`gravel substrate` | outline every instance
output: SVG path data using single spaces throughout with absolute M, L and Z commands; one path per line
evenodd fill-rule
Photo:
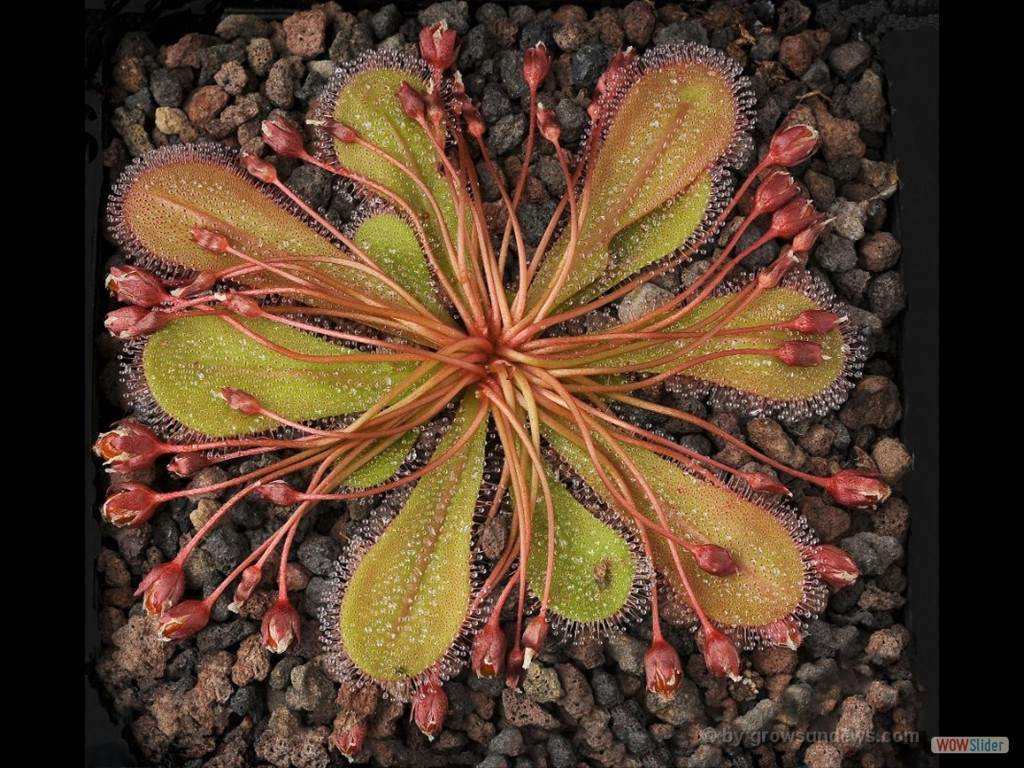
M 824 542 L 836 543 L 852 554 L 864 576 L 834 596 L 798 651 L 779 648 L 745 654 L 742 682 L 712 679 L 686 630 L 671 628 L 669 639 L 682 654 L 687 679 L 668 703 L 645 693 L 642 660 L 651 632 L 643 622 L 602 641 L 547 645 L 518 691 L 464 674 L 445 685 L 451 705 L 443 733 L 431 744 L 406 718 L 404 705 L 333 680 L 319 662 L 316 611 L 351 523 L 366 516 L 373 503 L 320 505 L 306 526 L 288 575 L 306 621 L 301 645 L 281 657 L 269 655 L 258 642 L 259 617 L 274 598 L 268 589 L 256 593 L 236 617 L 219 604 L 209 626 L 188 642 L 161 644 L 132 592 L 144 572 L 175 554 L 184 536 L 218 505 L 211 497 L 176 503 L 139 529 L 108 530 L 98 559 L 101 647 L 94 676 L 114 712 L 124 720 L 139 760 L 153 766 L 322 768 L 345 762 L 330 742 L 356 716 L 370 721 L 369 736 L 356 762 L 384 766 L 480 765 L 486 768 L 789 766 L 899 766 L 920 764 L 927 746 L 919 716 L 920 692 L 910 671 L 913 637 L 905 626 L 908 508 L 899 487 L 913 460 L 900 438 L 901 400 L 897 384 L 900 318 L 907 299 L 900 270 L 901 245 L 887 227 L 898 170 L 882 160 L 889 115 L 872 20 L 841 15 L 834 1 L 812 9 L 794 0 L 779 3 L 663 5 L 636 0 L 620 9 L 585 10 L 571 4 L 537 12 L 528 7 L 443 1 L 407 17 L 393 5 L 352 15 L 331 2 L 277 21 L 239 14 L 162 46 L 135 32 L 122 39 L 111 62 L 107 104 L 114 134 L 103 156 L 112 178 L 135 156 L 168 143 L 216 141 L 264 155 L 259 122 L 279 110 L 299 124 L 335 66 L 373 47 L 414 52 L 420 27 L 444 19 L 461 34 L 460 71 L 489 126 L 488 141 L 508 179 L 518 174 L 525 129 L 521 49 L 543 39 L 555 58 L 542 98 L 558 112 L 564 143 L 573 150 L 586 129 L 588 95 L 615 50 L 687 39 L 721 48 L 744 66 L 757 97 L 754 137 L 760 152 L 783 117 L 794 110 L 822 133 L 822 150 L 797 173 L 818 207 L 836 220 L 811 257 L 810 268 L 833 285 L 863 334 L 871 358 L 847 403 L 833 416 L 793 423 L 716 411 L 684 391 L 667 386 L 661 397 L 710 420 L 774 458 L 821 476 L 849 466 L 877 469 L 895 490 L 875 513 L 850 512 L 797 482 L 795 503 Z M 188 561 L 189 590 L 207 593 L 280 518 L 281 509 L 246 499 Z M 529 240 L 537 241 L 564 187 L 552 154 L 542 143 L 520 215 Z M 354 212 L 353 196 L 323 172 L 282 159 L 278 167 L 293 189 L 341 224 Z M 639 312 L 694 278 L 711 252 L 643 287 L 621 302 L 620 317 Z M 678 423 L 662 425 L 679 440 L 732 466 L 747 460 L 738 450 Z M 215 484 L 226 472 L 218 467 L 201 471 L 192 484 Z M 770 245 L 750 257 L 748 267 L 762 267 L 778 250 Z M 117 345 L 104 336 L 100 351 L 113 362 Z M 497 188 L 484 186 L 488 205 L 498 211 Z M 103 376 L 113 397 L 115 364 Z

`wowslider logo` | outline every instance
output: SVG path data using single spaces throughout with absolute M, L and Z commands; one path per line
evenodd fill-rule
M 960 753 L 983 754 L 989 753 L 996 754 L 1004 754 L 1009 752 L 1009 742 L 1007 737 L 945 737 L 937 736 L 931 738 L 931 751 L 935 754 L 947 754 Z

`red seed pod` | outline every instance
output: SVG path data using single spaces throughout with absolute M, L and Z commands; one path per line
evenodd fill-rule
M 175 455 L 167 465 L 168 471 L 179 477 L 191 477 L 200 470 L 212 464 L 212 461 L 200 453 L 196 452 L 189 452 Z
M 474 637 L 471 649 L 471 667 L 478 677 L 489 678 L 497 676 L 503 672 L 507 647 L 507 640 L 504 632 L 496 621 L 492 620 L 483 625 Z
M 172 291 L 172 295 L 181 298 L 189 298 L 211 290 L 216 283 L 218 279 L 217 273 L 209 270 L 205 270 L 198 273 L 188 282 L 181 285 Z
M 561 128 L 554 110 L 548 108 L 542 105 L 538 105 L 537 112 L 537 119 L 539 130 L 544 137 L 553 144 L 557 145 L 560 138 Z
M 446 22 L 443 20 L 421 30 L 419 39 L 421 56 L 430 66 L 441 73 L 453 65 L 458 55 L 457 30 L 448 27 Z
M 263 314 L 262 308 L 258 302 L 251 297 L 235 292 L 229 292 L 220 297 L 222 302 L 230 311 L 243 316 L 251 318 L 258 317 Z
M 718 576 L 726 576 L 738 572 L 738 567 L 731 555 L 727 550 L 720 546 L 711 543 L 694 546 L 691 550 L 697 564 L 705 572 Z
M 754 491 L 773 494 L 783 496 L 792 496 L 792 492 L 782 483 L 766 474 L 759 472 L 747 472 L 740 475 Z
M 802 334 L 812 335 L 829 333 L 840 325 L 842 320 L 836 313 L 824 310 L 805 310 L 787 324 L 788 327 Z
M 109 471 L 122 473 L 134 471 L 152 466 L 156 459 L 166 451 L 165 444 L 159 440 L 152 431 L 135 421 L 126 419 L 116 423 L 114 429 L 100 435 L 93 449 L 102 458 Z
M 803 259 L 795 252 L 791 246 L 785 246 L 780 254 L 773 263 L 759 273 L 757 277 L 757 284 L 761 289 L 776 287 L 787 272 L 791 269 L 804 263 Z
M 160 502 L 156 492 L 141 483 L 133 482 L 113 484 L 109 489 L 107 497 L 101 509 L 103 519 L 119 527 L 131 527 L 140 525 L 148 520 L 152 516 Z
M 185 589 L 185 575 L 182 567 L 175 559 L 157 566 L 150 570 L 140 583 L 135 593 L 135 597 L 143 596 L 143 604 L 148 614 L 153 617 L 159 616 L 180 601 Z
M 278 155 L 284 157 L 303 158 L 308 155 L 305 150 L 303 134 L 298 127 L 279 113 L 275 113 L 268 119 L 263 121 L 261 128 L 265 143 Z
M 819 214 L 818 218 L 795 236 L 792 242 L 794 250 L 800 253 L 808 253 L 814 246 L 822 233 L 828 226 L 832 220 L 827 218 L 823 215 Z
M 120 302 L 140 307 L 149 308 L 172 300 L 172 296 L 167 292 L 162 282 L 150 272 L 135 266 L 116 266 L 111 268 L 110 272 L 105 281 L 105 286 Z
M 552 59 L 543 42 L 538 42 L 536 46 L 530 47 L 524 51 L 523 72 L 524 79 L 531 91 L 535 92 L 546 77 L 549 71 Z
M 520 679 L 524 666 L 525 655 L 523 649 L 516 645 L 508 654 L 506 661 L 506 686 L 511 689 L 515 689 L 519 684 Z
M 448 710 L 448 697 L 438 683 L 430 681 L 418 688 L 413 697 L 411 717 L 419 729 L 432 741 L 441 729 Z
M 440 95 L 435 91 L 428 91 L 423 99 L 426 107 L 426 116 L 430 123 L 436 126 L 441 124 L 445 119 L 445 109 Z
M 797 165 L 811 157 L 817 148 L 819 137 L 818 131 L 809 125 L 797 123 L 783 127 L 773 135 L 765 162 L 770 164 L 788 167 Z
M 231 408 L 248 415 L 257 415 L 262 412 L 262 407 L 256 398 L 243 390 L 229 387 L 221 388 L 220 394 Z
M 301 496 L 300 492 L 283 480 L 276 480 L 269 483 L 255 487 L 252 491 L 259 497 L 279 506 L 290 506 L 301 502 Z
M 777 358 L 788 366 L 799 367 L 811 367 L 821 364 L 823 360 L 821 346 L 814 342 L 799 340 L 791 340 L 784 343 L 777 348 Z
M 165 611 L 158 619 L 157 634 L 159 639 L 167 641 L 184 639 L 198 632 L 209 622 L 210 614 L 210 607 L 206 601 L 190 600 L 178 604 Z
M 350 144 L 355 143 L 358 139 L 358 135 L 354 129 L 347 125 L 333 120 L 328 120 L 321 124 L 334 138 L 344 144 Z
M 877 472 L 855 469 L 847 469 L 839 472 L 824 481 L 823 486 L 833 497 L 839 503 L 847 506 L 864 508 L 873 507 L 884 502 L 890 495 L 891 489 L 885 482 L 881 480 Z
M 362 749 L 368 730 L 366 724 L 360 722 L 350 727 L 337 736 L 337 746 L 342 755 L 351 761 L 354 756 Z
M 738 651 L 733 641 L 728 637 L 713 627 L 706 627 L 703 648 L 703 653 L 706 665 L 710 672 L 717 677 L 727 677 L 737 682 L 740 678 L 740 661 Z
M 478 140 L 481 140 L 486 131 L 486 124 L 476 107 L 466 99 L 462 106 L 462 116 L 465 122 L 468 132 Z
M 230 241 L 223 235 L 203 227 L 196 226 L 191 230 L 191 237 L 195 243 L 209 252 L 217 254 L 223 254 L 227 252 L 230 247 Z
M 814 570 L 828 586 L 835 590 L 840 589 L 856 581 L 860 573 L 858 566 L 847 552 L 835 546 L 826 544 L 808 547 L 807 552 Z
M 229 604 L 228 609 L 233 612 L 238 613 L 240 608 L 249 598 L 262 580 L 262 570 L 259 565 L 253 564 L 244 569 L 240 578 L 240 581 L 235 591 L 232 602 Z
M 171 317 L 168 313 L 156 310 L 148 310 L 142 307 L 134 306 L 127 306 L 112 311 L 107 314 L 104 323 L 107 330 L 115 337 L 121 339 L 135 338 L 156 332 L 162 328 L 170 321 Z
M 776 169 L 770 173 L 760 185 L 755 193 L 753 215 L 759 215 L 777 210 L 791 201 L 800 191 L 793 178 L 787 171 Z
M 273 183 L 277 181 L 278 177 L 276 168 L 270 163 L 260 158 L 256 155 L 252 153 L 244 153 L 241 159 L 242 165 L 249 174 L 258 180 L 267 183 Z
M 791 617 L 786 617 L 761 627 L 759 633 L 766 644 L 779 647 L 787 647 L 795 651 L 803 641 L 803 630 L 798 621 Z
M 550 626 L 546 616 L 542 613 L 533 618 L 529 623 L 524 631 L 522 640 L 524 649 L 523 669 L 528 669 L 533 659 L 539 651 L 547 636 Z
M 644 656 L 644 662 L 647 690 L 656 693 L 664 700 L 668 700 L 679 687 L 683 678 L 683 672 L 680 658 L 676 650 L 662 638 L 658 637 L 654 640 Z
M 291 604 L 287 597 L 282 597 L 272 606 L 268 609 L 263 618 L 261 629 L 261 636 L 264 647 L 274 653 L 284 653 L 293 641 L 299 641 L 301 622 L 298 612 Z
M 425 115 L 425 105 L 423 97 L 420 93 L 407 82 L 403 82 L 397 94 L 399 101 L 404 113 L 410 118 L 419 122 L 423 120 Z
M 772 237 L 791 238 L 817 222 L 821 216 L 810 201 L 802 197 L 797 197 L 773 213 L 769 232 Z

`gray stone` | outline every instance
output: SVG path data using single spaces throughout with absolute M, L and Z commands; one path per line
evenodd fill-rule
M 492 752 L 503 755 L 514 756 L 521 754 L 524 748 L 524 741 L 521 729 L 515 726 L 507 726 L 500 731 L 491 739 L 489 747 Z
M 863 532 L 842 540 L 840 545 L 854 560 L 863 575 L 878 575 L 884 572 L 902 556 L 902 547 L 896 538 L 869 532 Z
M 569 740 L 559 734 L 556 733 L 549 736 L 546 744 L 548 756 L 549 756 L 551 768 L 575 768 L 576 764 L 576 759 L 575 752 Z
M 572 61 L 572 78 L 573 86 L 579 88 L 591 88 L 595 86 L 598 80 L 607 67 L 613 53 L 612 49 L 598 43 L 584 43 L 574 55 Z
M 814 251 L 814 258 L 823 269 L 835 272 L 844 272 L 854 268 L 857 264 L 856 250 L 851 240 L 832 234 L 828 234 L 818 243 Z

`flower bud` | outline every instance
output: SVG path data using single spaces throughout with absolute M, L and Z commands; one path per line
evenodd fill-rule
M 760 628 L 760 633 L 765 643 L 772 646 L 789 648 L 795 651 L 803 641 L 803 630 L 798 621 L 790 616 L 771 623 Z
M 478 140 L 481 140 L 486 130 L 486 124 L 476 107 L 466 99 L 462 106 L 462 116 L 465 122 L 468 132 Z
M 489 678 L 499 675 L 503 671 L 507 646 L 506 636 L 497 622 L 492 620 L 482 626 L 473 639 L 471 650 L 471 667 L 478 677 Z
M 296 489 L 286 482 L 282 480 L 276 480 L 269 483 L 257 486 L 252 490 L 257 496 L 278 506 L 290 506 L 298 503 L 301 499 L 301 494 Z
M 841 324 L 841 319 L 836 313 L 823 310 L 805 310 L 786 325 L 801 334 L 811 335 L 828 333 L 837 328 Z
M 800 253 L 808 253 L 814 246 L 822 233 L 828 226 L 832 220 L 827 218 L 823 215 L 819 215 L 818 219 L 809 225 L 795 236 L 792 243 L 794 250 Z
M 171 295 L 166 291 L 162 282 L 152 273 L 135 266 L 116 266 L 111 268 L 110 272 L 105 281 L 105 286 L 120 302 L 140 307 L 149 308 L 172 300 Z
M 356 754 L 362 749 L 368 729 L 365 723 L 359 722 L 342 732 L 337 738 L 337 745 L 339 750 L 350 762 Z
M 840 548 L 828 544 L 808 547 L 807 552 L 810 557 L 812 568 L 827 585 L 836 591 L 854 582 L 860 574 L 859 568 L 849 554 Z
M 657 637 L 646 652 L 644 658 L 644 664 L 648 691 L 655 692 L 664 700 L 668 700 L 678 688 L 683 678 L 683 672 L 680 658 L 676 650 L 661 637 Z
M 720 546 L 711 543 L 694 546 L 690 551 L 700 568 L 706 572 L 718 576 L 724 576 L 736 573 L 738 568 L 734 560 L 728 551 Z
M 753 215 L 759 215 L 777 210 L 791 201 L 797 196 L 799 190 L 792 176 L 784 170 L 776 169 L 770 173 L 760 185 L 755 193 Z
M 229 387 L 221 388 L 220 394 L 231 408 L 247 415 L 259 415 L 262 411 L 262 407 L 256 398 L 243 390 Z
M 259 565 L 253 564 L 244 569 L 241 576 L 240 581 L 235 591 L 232 601 L 227 608 L 234 613 L 238 613 L 240 608 L 249 598 L 262 580 L 262 570 Z
M 130 527 L 140 525 L 151 518 L 160 501 L 156 492 L 141 483 L 133 482 L 127 482 L 111 485 L 101 511 L 103 519 L 119 527 Z
M 307 155 L 304 145 L 304 138 L 299 128 L 279 113 L 275 113 L 269 118 L 263 121 L 261 128 L 265 143 L 278 155 L 284 157 L 303 158 Z
M 426 116 L 430 123 L 436 126 L 441 124 L 445 118 L 445 108 L 441 98 L 437 91 L 432 90 L 428 90 L 424 97 L 424 102 L 426 110 Z
M 412 119 L 418 122 L 423 121 L 425 114 L 425 105 L 424 100 L 421 94 L 407 82 L 403 82 L 397 94 L 402 109 L 405 114 Z
M 783 496 L 792 496 L 792 492 L 782 483 L 766 474 L 759 472 L 747 472 L 740 475 L 754 491 L 773 494 Z
M 542 41 L 535 46 L 528 48 L 524 51 L 523 72 L 524 79 L 531 91 L 536 91 L 548 74 L 551 63 L 551 57 Z
M 458 55 L 457 32 L 454 28 L 449 28 L 443 19 L 442 21 L 421 30 L 419 39 L 421 56 L 430 66 L 438 71 L 443 72 L 453 65 Z
M 797 197 L 775 211 L 772 215 L 769 232 L 772 237 L 791 238 L 795 236 L 805 229 L 818 222 L 821 216 L 810 201 L 802 197 Z
M 150 570 L 140 583 L 135 593 L 135 597 L 143 596 L 143 604 L 148 614 L 152 617 L 157 617 L 179 602 L 185 590 L 185 575 L 182 567 L 175 559 L 157 566 Z
M 525 656 L 524 651 L 516 645 L 508 654 L 506 661 L 506 686 L 511 689 L 515 689 L 518 685 L 524 666 L 524 662 Z
M 553 144 L 557 145 L 560 138 L 561 128 L 554 110 L 548 108 L 538 104 L 537 115 L 537 119 L 539 130 L 544 137 Z
M 796 123 L 783 127 L 774 134 L 771 140 L 768 154 L 765 160 L 766 164 L 777 165 L 787 167 L 798 165 L 811 157 L 818 146 L 819 134 L 816 129 L 806 124 Z
M 823 486 L 839 504 L 854 507 L 873 507 L 883 502 L 889 497 L 891 490 L 887 484 L 880 479 L 877 472 L 854 469 L 847 469 L 839 472 L 824 481 Z
M 212 464 L 210 460 L 202 454 L 197 452 L 190 452 L 175 455 L 168 464 L 167 468 L 169 472 L 179 477 L 191 477 L 200 470 Z
M 93 450 L 102 458 L 109 471 L 123 473 L 151 467 L 155 460 L 165 452 L 165 446 L 152 431 L 135 421 L 126 419 L 116 423 L 114 429 L 100 435 Z
M 204 270 L 199 272 L 188 282 L 181 285 L 172 291 L 172 295 L 181 298 L 188 298 L 209 291 L 216 283 L 218 278 L 215 272 L 208 270 Z
M 106 329 L 115 337 L 121 339 L 129 339 L 153 333 L 165 326 L 171 318 L 168 313 L 135 306 L 126 306 L 108 313 L 104 322 Z
M 210 617 L 210 607 L 206 601 L 194 600 L 189 600 L 173 606 L 164 612 L 158 619 L 157 632 L 158 638 L 165 641 L 176 640 L 181 640 L 189 637 L 205 627 Z
M 760 289 L 776 287 L 789 270 L 804 263 L 803 259 L 795 253 L 791 246 L 786 246 L 776 260 L 758 274 L 757 283 Z
M 707 667 L 711 673 L 717 677 L 727 677 L 737 682 L 740 678 L 740 663 L 738 651 L 733 641 L 721 632 L 712 627 L 706 627 L 703 648 L 703 653 Z
M 276 168 L 270 163 L 252 153 L 245 153 L 241 159 L 242 165 L 249 174 L 260 181 L 271 184 L 277 181 L 278 177 Z
M 797 367 L 812 367 L 820 364 L 824 359 L 820 345 L 814 342 L 799 340 L 790 340 L 779 346 L 776 351 L 777 358 L 788 366 Z
M 324 120 L 307 120 L 307 124 L 314 125 L 323 128 L 335 139 L 344 144 L 350 144 L 355 143 L 358 139 L 358 135 L 354 129 L 347 125 L 331 119 Z
M 233 312 L 242 316 L 252 318 L 261 316 L 263 311 L 259 303 L 252 297 L 234 292 L 230 292 L 223 295 L 221 299 L 226 308 Z
M 194 242 L 202 248 L 214 254 L 223 254 L 227 252 L 230 247 L 230 241 L 223 235 L 203 227 L 195 226 L 191 232 L 191 236 Z
M 542 612 L 531 620 L 524 631 L 522 639 L 524 650 L 523 668 L 528 670 L 533 659 L 539 651 L 547 636 L 549 628 L 549 623 L 545 615 Z
M 281 597 L 264 615 L 261 627 L 261 635 L 263 646 L 274 653 L 284 653 L 290 645 L 293 639 L 298 641 L 300 637 L 300 616 L 287 597 Z
M 432 741 L 442 727 L 448 708 L 448 698 L 439 684 L 432 681 L 426 683 L 417 689 L 413 697 L 412 708 L 412 719 L 428 739 Z

